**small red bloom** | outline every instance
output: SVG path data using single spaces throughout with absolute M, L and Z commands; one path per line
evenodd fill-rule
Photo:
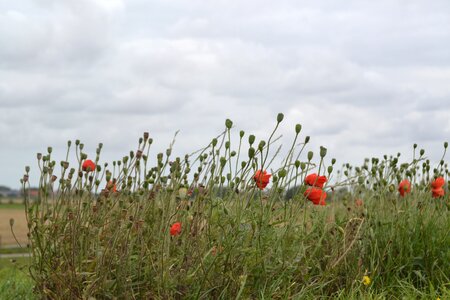
M 441 186 L 440 188 L 432 189 L 432 197 L 435 198 L 443 197 L 445 194 L 445 192 L 443 188 Z
M 181 223 L 179 222 L 177 222 L 173 224 L 170 229 L 170 235 L 173 236 L 179 235 L 181 232 Z
M 327 180 L 326 176 L 319 176 L 315 173 L 308 175 L 305 179 L 305 183 L 308 185 L 317 187 L 322 188 L 327 181 Z
M 406 195 L 404 194 L 410 193 L 411 189 L 411 183 L 406 179 L 405 179 L 401 181 L 398 187 L 398 190 L 401 196 L 403 197 Z
M 270 180 L 271 174 L 267 173 L 266 171 L 258 170 L 253 177 L 257 187 L 262 190 L 267 186 Z
M 304 196 L 308 198 L 308 200 L 312 201 L 314 205 L 320 205 L 325 206 L 326 204 L 325 200 L 327 196 L 327 193 L 321 189 L 320 188 L 312 187 L 313 188 L 309 188 L 304 192 Z
M 109 191 L 116 192 L 117 192 L 117 188 L 116 184 L 112 181 L 109 181 L 106 186 L 106 187 Z
M 85 160 L 82 165 L 82 170 L 88 172 L 94 171 L 96 167 L 96 164 L 91 160 Z
M 358 198 L 358 199 L 355 200 L 355 206 L 359 207 L 363 206 L 363 200 Z
M 443 177 L 439 177 L 437 178 L 433 181 L 432 181 L 431 185 L 432 189 L 437 189 L 441 188 L 445 185 L 445 181 Z

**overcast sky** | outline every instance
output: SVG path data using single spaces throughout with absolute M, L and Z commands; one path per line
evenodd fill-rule
M 320 145 L 327 147 L 329 155 L 343 162 L 361 163 L 365 157 L 402 152 L 409 159 L 413 142 L 419 143 L 433 159 L 439 159 L 444 141 L 450 138 L 450 1 L 388 0 L 375 1 L 223 0 L 218 1 L 180 0 L 62 0 L 0 1 L 0 184 L 18 188 L 24 165 L 30 165 L 34 174 L 38 171 L 34 155 L 52 145 L 58 162 L 62 159 L 67 140 L 81 139 L 85 143 L 88 155 L 93 156 L 98 142 L 104 142 L 104 161 L 120 158 L 135 147 L 137 138 L 146 130 L 155 139 L 155 151 L 166 148 L 176 130 L 180 130 L 176 145 L 177 153 L 190 152 L 206 144 L 223 129 L 225 117 L 234 120 L 236 134 L 240 129 L 266 139 L 274 125 L 277 112 L 284 112 L 286 118 L 279 132 L 288 140 L 293 137 L 295 123 L 303 124 L 302 136 L 311 135 L 311 150 L 318 150 Z

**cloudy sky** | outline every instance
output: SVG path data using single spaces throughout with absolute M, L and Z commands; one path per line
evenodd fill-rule
M 375 1 L 223 0 L 40 0 L 0 1 L 0 184 L 18 188 L 24 165 L 30 165 L 35 175 L 37 169 L 35 154 L 53 145 L 56 160 L 61 161 L 67 140 L 81 139 L 92 157 L 98 142 L 104 142 L 104 160 L 120 158 L 135 146 L 137 138 L 146 130 L 155 140 L 155 151 L 165 149 L 175 131 L 180 130 L 176 146 L 178 153 L 190 152 L 206 144 L 223 129 L 225 117 L 234 120 L 236 134 L 240 129 L 266 139 L 274 125 L 277 112 L 284 112 L 285 118 L 280 133 L 288 140 L 292 137 L 295 123 L 303 124 L 303 136 L 312 135 L 311 151 L 326 145 L 329 154 L 342 162 L 360 163 L 365 157 L 402 152 L 409 159 L 413 142 L 417 142 L 434 159 L 439 159 L 444 141 L 450 138 L 450 1 L 388 0 Z

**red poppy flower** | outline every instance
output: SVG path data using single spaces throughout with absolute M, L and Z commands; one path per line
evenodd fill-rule
M 443 177 L 439 177 L 437 178 L 433 181 L 432 181 L 431 185 L 432 189 L 437 189 L 441 188 L 445 185 L 445 181 Z
M 312 188 L 308 188 L 304 193 L 304 196 L 308 198 L 308 200 L 312 201 L 314 205 L 322 205 L 322 206 L 326 205 L 326 204 L 325 200 L 327 196 L 326 192 L 319 188 L 313 187 Z
M 317 187 L 322 188 L 327 181 L 327 180 L 326 176 L 319 176 L 315 173 L 308 175 L 305 179 L 305 183 L 308 185 Z
M 356 199 L 355 202 L 355 206 L 359 207 L 363 206 L 363 200 L 361 199 Z
M 253 177 L 254 180 L 258 188 L 262 190 L 267 186 L 270 180 L 271 174 L 267 173 L 266 171 L 258 170 Z
M 94 171 L 96 167 L 96 164 L 91 160 L 85 160 L 82 165 L 82 170 L 88 172 Z
M 117 192 L 117 187 L 115 183 L 112 182 L 114 181 L 109 181 L 106 186 L 106 187 L 109 191 L 116 192 Z
M 405 179 L 401 181 L 398 187 L 398 190 L 401 196 L 403 197 L 406 195 L 404 194 L 410 193 L 411 189 L 411 183 L 406 179 Z
M 170 229 L 170 235 L 173 236 L 179 235 L 181 232 L 181 223 L 179 222 L 177 222 L 173 224 Z
M 443 188 L 441 186 L 440 188 L 432 189 L 432 197 L 435 198 L 443 197 L 445 194 L 445 192 Z

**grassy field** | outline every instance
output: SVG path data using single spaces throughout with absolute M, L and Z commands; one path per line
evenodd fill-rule
M 27 243 L 27 236 L 28 230 L 26 220 L 25 209 L 23 204 L 0 204 L 0 247 L 8 245 L 18 245 L 14 238 L 11 232 L 10 223 L 10 218 L 14 219 L 14 232 L 19 242 L 25 247 Z
M 448 191 L 449 169 L 444 159 L 448 143 L 444 144 L 442 162 L 435 166 L 414 146 L 412 159 L 401 162 L 400 155 L 368 159 L 360 166 L 336 165 L 336 159 L 327 159 L 327 149 L 320 147 L 318 153 L 304 150 L 310 137 L 299 143 L 300 124 L 296 125 L 292 146 L 275 167 L 274 159 L 279 153 L 275 133 L 284 116 L 278 114 L 275 129 L 266 141 L 257 142 L 253 135 L 248 135 L 248 146 L 244 146 L 244 131 L 239 132 L 239 140 L 231 138 L 232 122 L 227 119 L 225 131 L 204 148 L 186 157 L 172 157 L 172 145 L 164 152 L 149 156 L 152 141 L 146 133 L 141 137 L 136 151 L 108 165 L 99 163 L 102 144 L 97 148 L 96 156 L 89 160 L 82 143 L 75 141 L 76 168 L 70 168 L 69 162 L 53 160 L 51 146 L 46 153 L 37 155 L 41 172 L 39 203 L 30 203 L 28 214 L 31 226 L 31 258 L 29 271 L 38 296 L 57 299 L 242 299 L 450 299 L 450 199 Z M 23 184 L 26 189 L 29 169 L 25 169 Z M 54 169 L 61 165 L 61 172 Z

